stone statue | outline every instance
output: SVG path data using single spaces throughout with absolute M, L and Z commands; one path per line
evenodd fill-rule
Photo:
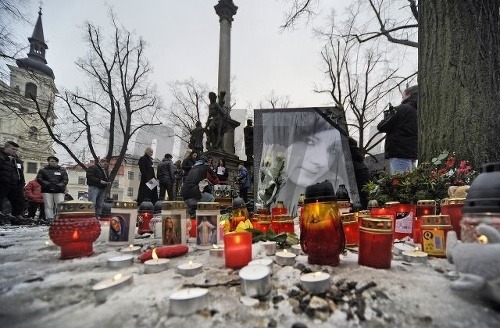
M 207 149 L 222 149 L 222 143 L 224 134 L 226 129 L 226 125 L 227 115 L 223 109 L 225 92 L 221 92 L 219 99 L 219 103 L 217 103 L 217 96 L 214 92 L 210 92 L 209 95 L 210 102 L 209 105 L 209 114 L 206 125 L 207 141 Z
M 253 161 L 253 123 L 251 119 L 247 119 L 247 125 L 244 129 L 244 137 L 245 149 L 245 153 L 247 157 L 247 161 Z
M 197 121 L 196 124 L 195 128 L 191 131 L 191 135 L 189 145 L 188 145 L 191 150 L 196 151 L 200 155 L 203 151 L 203 136 L 205 131 L 202 127 L 202 126 L 201 122 Z

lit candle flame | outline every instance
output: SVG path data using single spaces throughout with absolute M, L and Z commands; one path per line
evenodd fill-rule
M 284 253 L 287 253 L 287 251 L 288 250 L 284 249 Z
M 77 240 L 79 238 L 79 234 L 78 234 L 77 230 L 75 230 L 72 236 L 73 240 Z
M 131 249 L 135 246 L 132 244 L 130 244 L 129 247 Z
M 115 281 L 116 281 L 122 278 L 123 275 L 120 273 L 118 274 L 117 274 L 114 276 L 113 276 L 112 280 Z
M 50 242 L 49 241 L 45 241 L 45 245 L 48 246 L 50 245 Z
M 317 278 L 318 277 L 322 274 L 321 273 L 320 271 L 316 272 L 312 275 Z
M 213 247 L 214 249 L 218 249 L 219 248 L 218 245 L 214 244 L 213 243 Z
M 156 248 L 154 248 L 152 252 L 152 258 L 156 261 L 158 261 L 158 257 L 156 252 Z
M 193 264 L 194 263 L 190 260 L 188 264 L 191 268 Z
M 416 252 L 420 251 L 419 247 L 417 247 L 419 246 L 415 247 L 414 252 Z
M 483 235 L 482 235 L 478 237 L 477 240 L 480 243 L 484 244 L 488 244 L 489 241 L 488 240 L 487 236 Z

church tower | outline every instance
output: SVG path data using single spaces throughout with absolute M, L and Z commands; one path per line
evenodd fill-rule
M 46 163 L 47 156 L 54 153 L 52 140 L 48 134 L 44 124 L 37 113 L 36 103 L 52 127 L 56 118 L 54 111 L 54 102 L 57 91 L 54 81 L 55 77 L 53 71 L 47 64 L 45 56 L 48 47 L 45 42 L 42 21 L 42 13 L 40 8 L 32 36 L 28 38 L 30 48 L 27 58 L 16 59 L 17 66 L 7 65 L 10 70 L 10 85 L 0 81 L 0 144 L 2 145 L 9 140 L 17 142 L 21 147 L 20 155 L 24 162 L 28 181 L 32 177 L 31 173 L 36 174 L 39 168 Z

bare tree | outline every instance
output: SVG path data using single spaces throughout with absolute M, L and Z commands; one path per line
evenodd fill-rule
M 265 108 L 270 108 L 274 109 L 279 108 L 286 108 L 290 107 L 291 102 L 290 97 L 289 95 L 277 95 L 273 89 L 265 98 L 264 100 L 259 103 L 259 107 L 260 109 Z
M 192 77 L 190 79 L 182 81 L 176 81 L 169 84 L 174 100 L 170 106 L 170 110 L 172 119 L 171 122 L 174 127 L 178 127 L 175 130 L 175 135 L 187 145 L 192 131 L 195 127 L 196 122 L 199 121 L 203 124 L 207 117 L 208 113 L 208 85 L 196 82 Z
M 374 135 L 367 139 L 367 128 L 379 120 L 383 110 L 387 105 L 393 92 L 416 77 L 416 73 L 401 74 L 389 58 L 389 54 L 379 48 L 380 43 L 362 44 L 352 37 L 357 16 L 357 14 L 353 9 L 348 19 L 340 25 L 343 29 L 338 32 L 333 23 L 322 31 L 316 31 L 325 42 L 321 55 L 324 71 L 328 81 L 326 85 L 316 85 L 315 92 L 329 95 L 335 105 L 343 111 L 346 118 L 351 136 L 357 136 L 360 149 L 364 154 L 368 154 L 373 148 L 383 140 L 380 134 Z
M 156 115 L 161 105 L 156 95 L 156 88 L 147 81 L 152 68 L 144 55 L 146 43 L 141 37 L 137 38 L 123 27 L 119 26 L 115 16 L 110 12 L 111 23 L 113 27 L 113 36 L 107 44 L 99 28 L 89 22 L 85 23 L 85 39 L 89 46 L 90 50 L 87 56 L 78 60 L 76 65 L 89 77 L 90 87 L 86 93 L 79 91 L 73 92 L 66 91 L 57 97 L 61 106 L 60 115 L 55 126 L 51 126 L 50 116 L 53 112 L 52 103 L 44 106 L 34 98 L 38 114 L 53 140 L 65 149 L 68 154 L 85 170 L 85 165 L 76 154 L 74 145 L 82 141 L 96 162 L 98 158 L 97 149 L 103 141 L 107 141 L 106 158 L 116 157 L 116 162 L 110 174 L 110 181 L 114 179 L 122 163 L 132 136 L 143 127 L 161 124 Z

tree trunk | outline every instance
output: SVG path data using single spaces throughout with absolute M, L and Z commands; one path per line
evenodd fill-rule
M 500 27 L 499 13 L 500 0 L 426 0 L 419 3 L 419 160 L 428 161 L 439 154 L 443 150 L 448 150 L 456 153 L 458 159 L 468 159 L 476 170 L 482 163 L 500 160 Z

